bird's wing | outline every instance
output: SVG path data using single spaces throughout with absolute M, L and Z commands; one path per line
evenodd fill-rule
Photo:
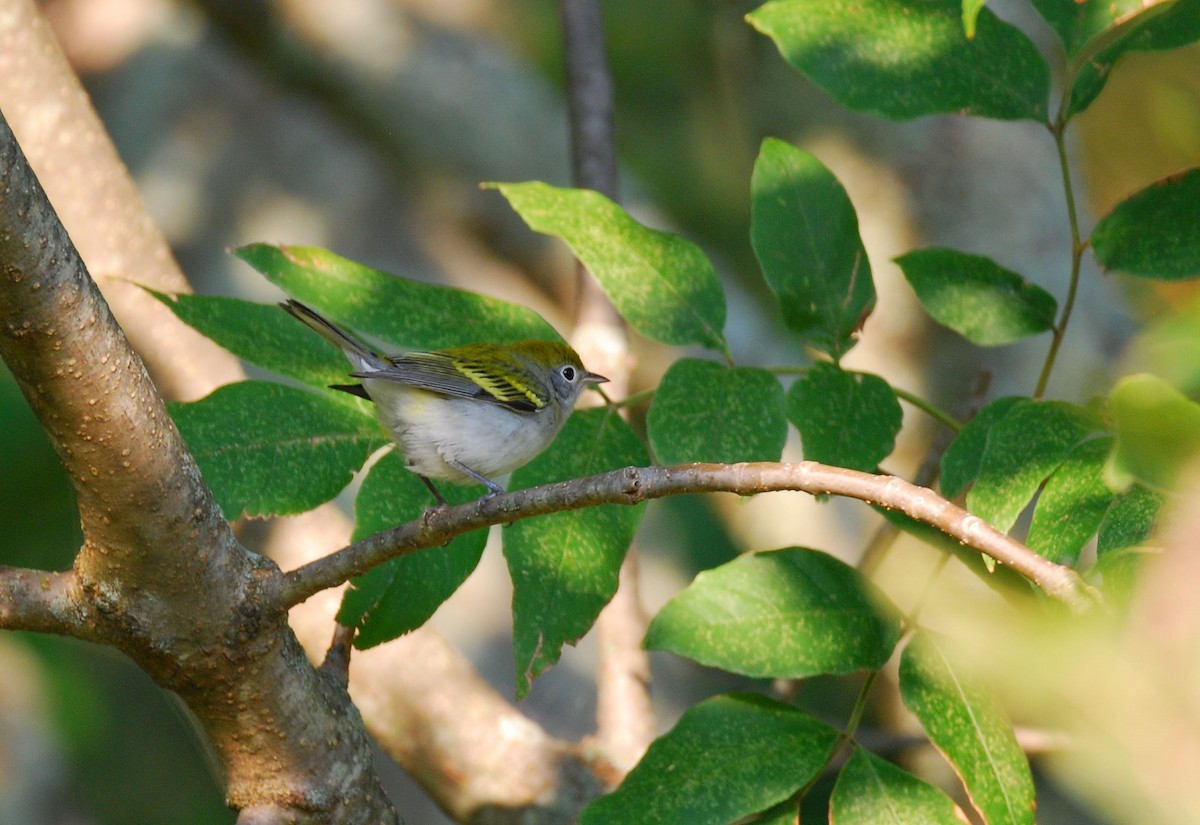
M 469 398 L 497 404 L 521 412 L 533 412 L 543 407 L 546 402 L 530 389 L 516 382 L 495 375 L 496 369 L 484 370 L 469 360 L 441 352 L 408 352 L 388 358 L 389 366 L 368 372 L 355 372 L 353 377 L 392 381 L 452 397 Z M 510 367 L 519 370 L 519 365 L 513 363 Z

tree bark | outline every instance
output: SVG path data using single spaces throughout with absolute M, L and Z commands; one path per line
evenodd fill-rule
M 275 816 L 278 822 L 398 822 L 376 778 L 362 722 L 345 692 L 309 665 L 281 610 L 268 608 L 262 592 L 275 589 L 281 574 L 273 563 L 240 547 L 199 474 L 140 358 L 130 347 L 28 164 L 6 120 L 0 117 L 0 352 L 58 454 L 76 490 L 84 542 L 71 573 L 39 575 L 30 571 L 0 570 L 0 627 L 26 627 L 107 643 L 125 652 L 160 685 L 176 692 L 188 704 L 211 739 L 226 771 L 229 805 Z

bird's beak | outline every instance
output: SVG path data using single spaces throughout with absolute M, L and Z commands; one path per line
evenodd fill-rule
M 585 385 L 606 383 L 610 380 L 601 375 L 590 372 L 586 372 L 584 378 Z

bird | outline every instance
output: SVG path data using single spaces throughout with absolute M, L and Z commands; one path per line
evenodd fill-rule
M 430 351 L 414 350 L 385 356 L 360 343 L 348 332 L 303 303 L 289 298 L 279 306 L 345 353 L 353 368 L 349 375 L 362 383 L 330 386 L 374 402 L 376 415 L 403 453 L 407 468 L 419 477 L 441 507 L 448 504 L 433 480 L 466 484 L 479 483 L 488 488 L 485 498 L 505 491 L 492 477 L 504 475 L 528 463 L 553 443 L 584 389 L 609 380 L 585 369 L 578 354 L 564 342 L 529 340 L 505 344 L 480 343 Z

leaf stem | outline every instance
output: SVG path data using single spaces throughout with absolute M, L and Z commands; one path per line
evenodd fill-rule
M 962 428 L 964 424 L 928 400 L 895 386 L 891 385 L 896 396 L 924 412 L 957 434 Z
M 933 403 L 911 392 L 888 383 L 897 397 L 924 412 L 954 432 L 961 431 L 963 423 Z M 803 375 L 810 368 L 796 365 L 777 365 L 764 367 L 766 371 L 776 375 Z
M 1052 330 L 1052 342 L 1032 398 L 1039 399 L 1044 396 L 1074 307 L 1080 279 L 1082 256 L 1086 246 L 1080 234 L 1078 213 L 1065 140 L 1065 130 L 1067 122 L 1066 106 L 1069 99 L 1067 95 L 1056 119 L 1048 128 L 1055 141 L 1067 205 L 1072 244 L 1071 267 L 1067 296 L 1059 319 Z

